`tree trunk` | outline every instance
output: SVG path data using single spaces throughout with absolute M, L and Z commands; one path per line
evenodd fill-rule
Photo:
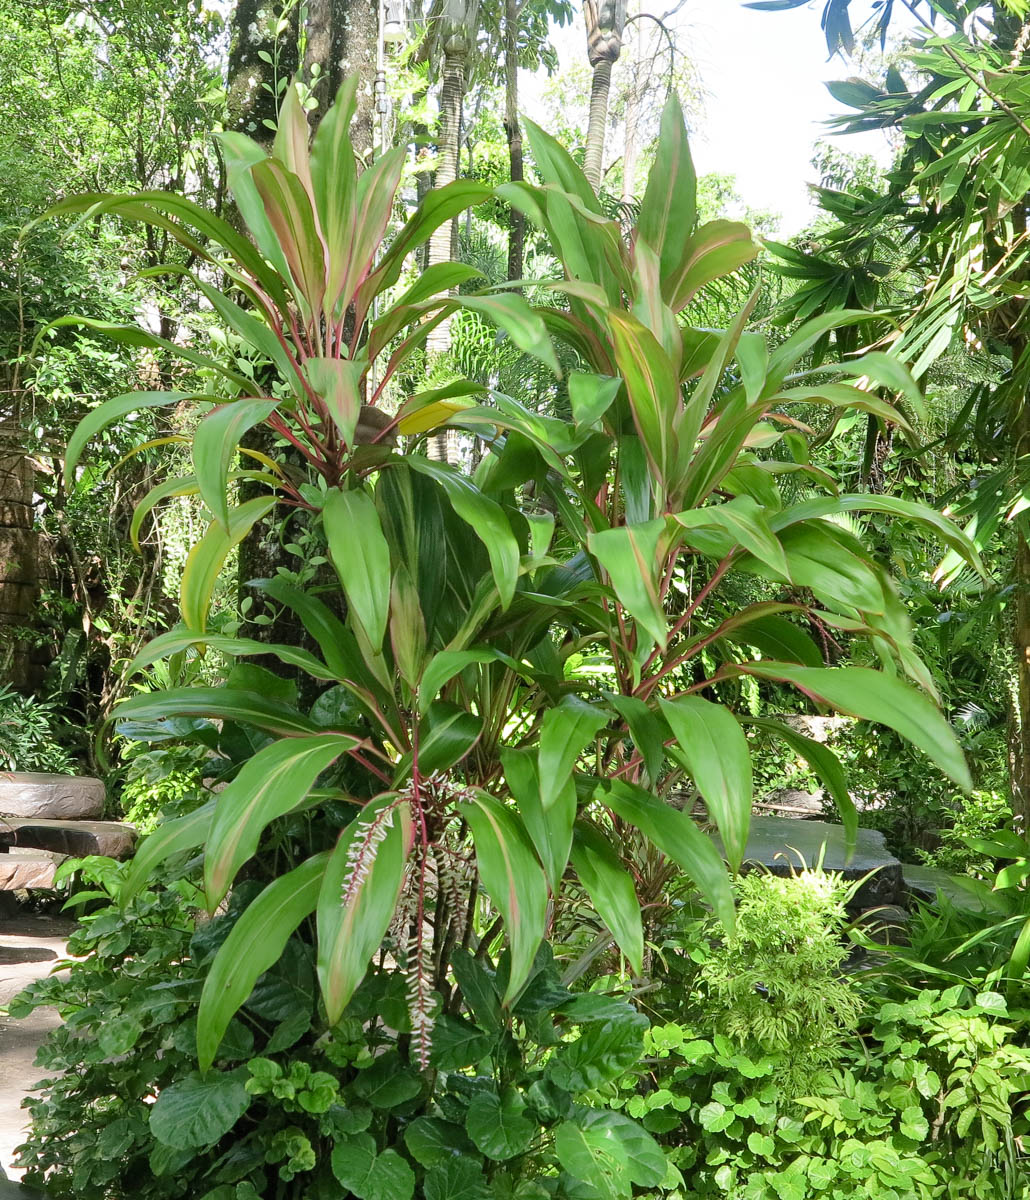
M 231 40 L 227 71 L 228 84 L 227 91 L 228 129 L 246 133 L 261 143 L 269 143 L 273 135 L 281 94 L 276 92 L 277 80 L 291 78 L 298 68 L 296 24 L 277 41 L 275 34 L 277 19 L 276 7 L 265 0 L 238 0 L 233 14 Z M 260 57 L 263 52 L 273 61 L 271 65 Z
M 304 25 L 304 54 L 302 66 L 303 78 L 317 102 L 317 107 L 309 115 L 315 125 L 321 119 L 333 98 L 330 75 L 331 44 L 333 29 L 333 0 L 307 0 Z
M 433 186 L 440 188 L 457 179 L 462 103 L 464 94 L 465 54 L 464 38 L 460 38 L 461 46 L 457 52 L 452 51 L 451 44 L 460 40 L 452 37 L 448 43 L 443 66 L 440 102 L 440 125 L 438 139 L 438 159 Z M 429 245 L 428 265 L 451 261 L 453 221 L 439 227 L 432 235 Z M 432 352 L 445 352 L 450 349 L 449 322 L 444 321 L 427 338 L 427 348 Z
M 351 129 L 351 136 L 356 154 L 365 161 L 371 156 L 375 138 L 376 107 L 375 86 L 379 25 L 379 16 L 375 0 L 331 0 L 332 8 L 331 60 L 328 64 L 329 86 L 332 100 L 344 78 L 357 75 L 359 80 L 356 92 L 356 110 Z
M 509 150 L 510 178 L 512 182 L 522 181 L 524 176 L 522 131 L 518 115 L 518 24 L 520 12 L 520 0 L 505 0 L 505 107 L 504 126 Z M 509 213 L 509 228 L 507 278 L 514 281 L 523 277 L 525 222 L 523 213 L 512 206 Z
M 609 98 L 613 63 L 602 59 L 594 65 L 593 70 L 584 170 L 588 181 L 595 191 L 599 190 L 601 181 L 607 122 Z

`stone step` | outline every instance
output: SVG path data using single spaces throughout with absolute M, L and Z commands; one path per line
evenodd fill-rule
M 977 886 L 977 881 L 967 876 L 954 876 L 942 870 L 922 865 L 902 863 L 902 871 L 904 884 L 908 892 L 921 900 L 935 901 L 939 892 L 956 908 L 978 914 L 989 912 L 1004 914 L 1005 906 L 986 885 Z
M 749 836 L 744 857 L 746 863 L 761 865 L 775 875 L 783 876 L 821 863 L 825 870 L 841 874 L 845 880 L 856 881 L 875 869 L 876 873 L 861 886 L 849 905 L 853 910 L 901 903 L 905 892 L 900 861 L 886 850 L 883 833 L 865 828 L 859 828 L 855 853 L 847 860 L 844 827 L 824 822 L 769 816 L 755 816 L 751 819 Z
M 0 817 L 35 817 L 59 820 L 94 819 L 102 816 L 106 794 L 103 782 L 95 778 L 31 772 L 0 772 Z
M 0 891 L 12 891 L 24 889 L 52 888 L 59 860 L 44 853 L 33 855 L 26 853 L 12 852 L 0 855 Z
M 135 827 L 125 823 L 96 821 L 66 821 L 37 818 L 0 818 L 0 845 L 27 847 L 55 852 L 64 855 L 76 857 L 99 855 L 120 859 L 128 858 L 133 853 L 136 837 Z

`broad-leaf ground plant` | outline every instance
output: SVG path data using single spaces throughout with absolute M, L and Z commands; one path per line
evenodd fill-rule
M 203 413 L 191 441 L 193 476 L 163 483 L 144 501 L 139 520 L 164 496 L 194 491 L 210 511 L 210 524 L 185 565 L 180 624 L 137 657 L 137 669 L 197 647 L 232 657 L 271 653 L 315 680 L 322 694 L 306 709 L 264 687 L 259 669 L 237 665 L 224 686 L 173 688 L 127 700 L 116 712 L 123 732 L 179 731 L 220 751 L 228 785 L 201 809 L 165 824 L 144 842 L 119 893 L 126 903 L 159 864 L 203 851 L 203 902 L 213 913 L 246 876 L 263 882 L 205 969 L 196 1034 L 199 1075 L 172 1088 L 208 1087 L 227 1067 L 219 1047 L 258 980 L 313 929 L 323 1018 L 332 1029 L 347 1019 L 370 966 L 402 980 L 408 1018 L 395 1050 L 428 1079 L 430 1113 L 452 1076 L 433 1077 L 433 1043 L 458 1021 L 486 1061 L 500 1052 L 472 1036 L 479 1005 L 497 1006 L 509 1035 L 569 878 L 587 893 L 634 976 L 643 973 L 644 939 L 635 876 L 621 849 L 640 834 L 691 878 L 710 908 L 731 928 L 734 897 L 723 856 L 672 791 L 703 800 L 733 872 L 744 857 L 753 789 L 748 743 L 735 710 L 742 680 L 783 683 L 832 708 L 886 724 L 914 742 L 962 787 L 969 778 L 956 738 L 940 713 L 893 582 L 833 514 L 869 508 L 925 523 L 976 566 L 976 554 L 952 524 L 927 508 L 877 495 L 838 496 L 831 478 L 806 462 L 804 414 L 859 409 L 904 426 L 904 413 L 880 393 L 899 393 L 917 411 L 920 397 L 903 366 L 882 353 L 806 371 L 805 352 L 848 313 L 811 321 L 775 349 L 748 327 L 749 304 L 723 332 L 692 327 L 689 307 L 699 293 L 758 254 L 746 227 L 723 220 L 695 227 L 695 180 L 681 114 L 670 104 L 637 225 L 627 233 L 606 217 L 581 171 L 552 137 L 529 127 L 538 182 L 500 189 L 540 227 L 564 271 L 553 306 L 534 310 L 514 292 L 441 296 L 471 276 L 469 267 L 443 263 L 400 285 L 408 253 L 484 190 L 462 180 L 436 192 L 388 239 L 403 151 L 389 151 L 359 175 L 348 138 L 354 84 L 347 84 L 310 144 L 305 115 L 291 88 L 271 153 L 239 134 L 221 139 L 237 208 L 253 240 L 172 195 L 67 200 L 57 211 L 118 214 L 159 225 L 194 249 L 198 287 L 237 338 L 250 367 L 120 328 L 113 335 L 184 357 L 209 379 L 209 392 L 119 396 L 88 415 L 68 446 L 69 473 L 93 433 L 139 406 L 195 403 Z M 460 379 L 384 409 L 388 381 L 434 325 L 459 305 L 488 317 L 521 348 L 556 367 L 553 337 L 580 360 L 555 388 L 565 420 Z M 307 645 L 272 645 L 208 631 L 209 598 L 231 548 L 277 504 L 303 511 L 338 577 L 328 588 L 283 573 L 260 586 L 304 624 Z M 590 1105 L 561 1103 L 541 1136 L 555 1154 L 546 1170 L 562 1196 L 586 1184 L 605 1196 L 628 1196 L 651 1153 L 651 1139 L 630 1124 L 605 1124 Z M 839 765 L 825 749 L 772 720 L 760 723 L 811 762 L 853 831 L 856 819 Z M 478 437 L 486 455 L 472 476 L 427 458 L 422 439 L 444 425 Z M 871 639 L 883 669 L 826 667 L 809 624 Z M 767 581 L 770 599 L 721 612 L 717 599 L 726 580 L 739 574 Z M 259 423 L 270 427 L 283 451 L 236 468 L 241 436 Z M 504 1128 L 525 1129 L 503 1068 L 485 1088 Z M 353 1160 L 399 1156 L 394 1124 L 377 1135 L 353 1131 Z M 492 1000 L 460 965 L 471 953 L 498 981 Z M 565 671 L 588 648 L 604 666 L 591 678 Z M 400 1169 L 393 1196 L 411 1196 L 416 1181 Z M 238 503 L 239 478 L 263 490 Z

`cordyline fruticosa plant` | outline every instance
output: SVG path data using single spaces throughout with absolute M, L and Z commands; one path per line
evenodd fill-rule
M 194 486 L 212 513 L 209 530 L 190 555 L 182 585 L 182 626 L 154 640 L 136 666 L 203 644 L 233 656 L 269 652 L 347 695 L 347 719 L 327 727 L 289 706 L 234 687 L 176 689 L 128 700 L 118 718 L 198 717 L 248 724 L 272 737 L 204 809 L 167 824 L 143 843 L 130 874 L 129 891 L 170 855 L 203 846 L 206 901 L 216 908 L 274 823 L 342 794 L 356 809 L 335 845 L 273 881 L 247 908 L 211 966 L 199 1011 L 200 1064 L 210 1067 L 230 1018 L 306 916 L 316 912 L 319 977 L 328 1021 L 337 1022 L 383 940 L 408 976 L 415 1058 L 429 1064 L 431 1015 L 441 1003 L 462 1009 L 448 966 L 455 948 L 492 949 L 503 926 L 505 1004 L 524 988 L 565 878 L 574 872 L 636 973 L 643 968 L 642 918 L 619 836 L 632 825 L 677 863 L 727 924 L 734 919 L 729 877 L 717 846 L 667 794 L 686 781 L 704 800 L 734 871 L 743 857 L 753 794 L 748 744 L 736 714 L 719 700 L 743 674 L 793 685 L 820 703 L 895 727 L 964 787 L 969 777 L 954 735 L 936 707 L 893 583 L 853 535 L 826 518 L 845 510 L 874 509 L 925 522 L 975 562 L 975 554 L 952 524 L 928 509 L 878 496 L 838 496 L 829 477 L 797 458 L 772 458 L 782 432 L 805 428 L 782 409 L 804 404 L 863 409 L 905 424 L 874 384 L 920 399 L 902 366 L 882 354 L 794 375 L 812 343 L 848 315 L 808 323 L 774 351 L 746 327 L 750 305 L 724 333 L 691 328 L 687 314 L 693 296 L 758 253 L 745 226 L 720 221 L 695 229 L 695 181 L 680 110 L 670 105 L 637 226 L 625 241 L 566 152 L 538 128 L 529 129 L 540 184 L 501 189 L 543 228 L 565 269 L 567 306 L 532 311 L 514 296 L 470 298 L 527 348 L 554 362 L 544 325 L 581 357 L 568 383 L 572 420 L 540 416 L 515 400 L 461 383 L 405 400 L 395 418 L 362 420 L 357 380 L 388 345 L 386 376 L 453 301 L 425 297 L 471 274 L 464 266 L 435 267 L 369 324 L 371 298 L 396 283 L 407 251 L 478 192 L 465 182 L 432 194 L 386 249 L 380 249 L 400 168 L 396 150 L 357 176 L 346 135 L 350 92 L 321 123 L 310 152 L 301 108 L 289 97 L 271 156 L 239 135 L 223 139 L 236 201 L 259 249 L 172 196 L 73 201 L 62 207 L 117 212 L 167 226 L 182 240 L 190 223 L 223 247 L 229 261 L 198 245 L 193 252 L 222 266 L 250 309 L 198 283 L 228 324 L 280 372 L 276 390 L 259 399 L 231 367 L 208 364 L 240 392 L 215 402 L 193 436 Z M 346 602 L 346 616 L 285 576 L 264 583 L 268 595 L 297 614 L 320 653 L 206 632 L 210 591 L 230 546 L 278 502 L 304 505 L 320 523 Z M 234 507 L 231 471 L 241 433 L 260 419 L 305 457 L 309 481 L 290 483 L 272 457 L 263 465 L 269 496 Z M 479 435 L 490 451 L 472 477 L 391 444 L 393 430 L 419 435 L 446 423 Z M 873 640 L 885 669 L 828 669 L 804 625 L 809 618 Z M 711 600 L 729 572 L 756 574 L 783 586 L 793 599 L 753 604 L 713 621 Z M 829 751 L 773 720 L 757 721 L 810 760 L 854 831 L 855 818 L 840 767 Z M 116 399 L 85 418 L 68 451 L 69 472 L 89 435 L 139 403 L 169 403 L 168 395 Z M 587 647 L 605 653 L 610 687 L 574 678 L 565 665 Z M 786 506 L 777 484 L 782 472 L 812 489 L 812 498 Z

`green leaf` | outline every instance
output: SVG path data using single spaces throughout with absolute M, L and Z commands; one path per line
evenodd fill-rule
M 548 898 L 545 877 L 524 827 L 514 814 L 486 793 L 478 790 L 462 810 L 472 832 L 482 886 L 504 920 L 511 953 L 511 967 L 508 985 L 501 1002 L 507 1006 L 514 1000 L 530 976 L 537 950 L 544 936 Z
M 420 727 L 418 746 L 418 771 L 423 778 L 449 769 L 467 756 L 481 736 L 483 725 L 481 717 L 449 702 L 437 701 L 430 708 Z M 413 753 L 409 750 L 398 762 L 394 776 L 394 786 L 398 787 L 410 778 L 414 759 Z
M 577 798 L 574 782 L 569 777 L 547 809 L 542 804 L 540 775 L 534 755 L 528 750 L 505 748 L 500 751 L 506 783 L 544 868 L 548 884 L 553 894 L 557 894 L 569 859 L 577 808 Z
M 419 686 L 418 709 L 422 714 L 436 701 L 442 688 L 469 665 L 496 661 L 496 652 L 491 650 L 462 650 L 458 651 L 444 650 L 435 654 L 424 670 Z
M 216 359 L 192 350 L 187 347 L 156 336 L 135 325 L 123 325 L 76 315 L 67 315 L 50 322 L 35 338 L 36 345 L 47 330 L 60 327 L 81 326 L 118 344 L 138 348 L 157 350 L 227 379 L 237 389 L 245 391 L 251 386 L 247 377 L 228 368 Z
M 696 215 L 696 176 L 690 152 L 686 127 L 678 99 L 673 92 L 666 103 L 662 116 L 654 163 L 649 174 L 637 224 L 637 234 L 659 255 L 662 280 L 670 279 L 682 270 Z
M 303 801 L 319 776 L 342 754 L 360 744 L 360 739 L 339 733 L 321 733 L 315 736 L 287 738 L 262 748 L 247 761 L 239 773 L 218 796 L 206 847 L 204 878 L 208 909 L 213 911 L 224 897 L 240 869 L 256 852 L 264 829 L 272 821 L 292 811 Z
M 864 378 L 903 395 L 917 416 L 925 420 L 926 410 L 922 394 L 908 367 L 893 355 L 877 351 L 869 351 L 855 359 L 819 366 L 803 374 L 810 375 L 832 373 Z
M 572 850 L 572 863 L 594 906 L 610 930 L 636 976 L 643 975 L 643 931 L 641 913 L 633 879 L 615 851 L 595 828 L 578 822 Z
M 433 480 L 441 486 L 458 517 L 471 526 L 486 548 L 490 561 L 502 608 L 507 609 L 513 599 L 518 575 L 520 556 L 519 546 L 505 512 L 497 503 L 481 493 L 472 481 L 454 469 L 413 455 L 405 460 L 408 466 Z
M 540 177 L 545 183 L 555 185 L 562 191 L 578 199 L 585 209 L 597 213 L 601 212 L 600 204 L 583 171 L 568 152 L 554 137 L 547 133 L 534 122 L 527 119 L 525 124 L 533 158 Z
M 580 1094 L 594 1089 L 622 1074 L 638 1063 L 642 1053 L 644 1032 L 648 1027 L 648 1019 L 628 1006 L 608 1020 L 583 1024 L 578 1039 L 562 1043 L 547 1063 L 546 1075 L 559 1087 L 573 1094 Z
M 869 613 L 883 613 L 888 605 L 881 576 L 870 561 L 861 543 L 842 530 L 825 521 L 817 520 L 792 526 L 782 533 L 780 541 L 786 555 L 790 580 L 798 586 L 811 588 L 823 604 L 848 611 L 855 609 Z M 742 563 L 759 575 L 768 576 L 763 564 Z
M 404 867 L 414 836 L 408 803 L 398 803 L 395 796 L 389 793 L 370 803 L 342 833 L 327 865 L 317 907 L 318 947 L 317 969 L 329 1025 L 336 1024 L 365 974 L 369 960 L 379 947 L 392 919 L 403 881 Z
M 493 974 L 468 951 L 459 949 L 452 954 L 451 967 L 465 1003 L 480 1027 L 490 1033 L 500 1033 L 503 1021 L 499 995 L 494 983 Z
M 143 408 L 171 406 L 190 400 L 206 400 L 215 401 L 217 397 L 200 395 L 186 392 L 154 391 L 150 392 L 133 392 L 114 397 L 87 413 L 77 425 L 69 438 L 65 452 L 64 481 L 66 489 L 72 490 L 74 481 L 74 471 L 88 442 L 99 432 L 125 415 Z
M 214 801 L 210 801 L 191 813 L 162 823 L 154 832 L 143 838 L 139 844 L 118 890 L 118 901 L 124 908 L 137 893 L 157 866 L 171 857 L 195 849 L 203 844 L 206 839 L 214 809 Z
M 365 492 L 334 489 L 327 494 L 323 510 L 323 515 L 330 556 L 345 591 L 350 609 L 374 652 L 381 651 L 388 621 L 391 580 L 390 551 L 373 501 Z
M 293 387 L 300 387 L 301 381 L 291 357 L 270 326 L 241 307 L 222 293 L 194 274 L 188 274 L 191 281 L 209 301 L 224 323 L 238 334 L 247 345 L 257 350 L 275 364 L 284 380 Z
M 725 707 L 692 695 L 669 700 L 661 699 L 660 706 L 679 747 L 672 752 L 685 765 L 704 800 L 709 813 L 716 821 L 732 870 L 738 871 L 746 848 L 753 797 L 752 766 L 747 740 L 737 720 Z
M 789 726 L 775 719 L 761 718 L 751 718 L 749 724 L 767 731 L 782 739 L 803 758 L 820 779 L 836 805 L 846 836 L 847 853 L 850 859 L 856 844 L 859 824 L 857 808 L 851 797 L 846 773 L 836 754 L 826 746 L 801 734 Z
M 260 253 L 283 279 L 288 279 L 289 271 L 282 247 L 270 224 L 264 205 L 253 178 L 252 169 L 267 159 L 267 150 L 243 133 L 225 132 L 217 135 L 225 161 L 229 187 L 238 210 Z
M 193 436 L 192 458 L 201 496 L 208 508 L 227 533 L 229 532 L 228 477 L 231 464 L 244 433 L 267 419 L 278 406 L 278 400 L 240 399 L 217 407 L 200 422 Z
M 229 513 L 226 526 L 214 520 L 187 557 L 180 582 L 180 606 L 184 622 L 189 628 L 200 632 L 204 631 L 213 591 L 222 568 L 231 550 L 244 539 L 256 523 L 269 513 L 277 503 L 275 497 L 259 497 L 247 501 Z
M 300 179 L 276 159 L 263 159 L 251 168 L 250 175 L 263 203 L 265 215 L 286 259 L 302 309 L 309 320 L 321 311 L 325 293 L 327 270 L 326 249 L 317 227 L 310 197 Z
M 761 248 L 752 240 L 751 231 L 746 225 L 724 220 L 717 220 L 705 224 L 692 235 L 684 248 L 680 263 L 669 276 L 663 278 L 663 294 L 674 311 L 678 312 L 685 308 L 700 289 L 714 280 L 731 273 L 757 256 Z
M 674 429 L 674 422 L 682 407 L 679 377 L 672 361 L 652 333 L 635 318 L 627 314 L 612 312 L 608 316 L 616 362 L 625 383 L 634 422 L 659 485 L 664 487 L 677 456 L 678 441 Z
M 263 591 L 296 613 L 308 634 L 314 639 L 333 675 L 337 679 L 362 680 L 365 674 L 364 664 L 352 634 L 333 612 L 318 598 L 288 583 L 284 577 L 276 576 L 262 584 Z
M 489 1194 L 480 1164 L 471 1157 L 452 1157 L 433 1166 L 427 1171 L 423 1185 L 425 1200 L 488 1200 Z
M 596 1190 L 604 1200 L 624 1200 L 632 1194 L 632 1183 L 647 1188 L 660 1186 L 667 1170 L 664 1155 L 655 1140 L 634 1122 L 620 1113 L 591 1109 L 581 1109 L 572 1121 L 563 1122 L 556 1131 L 555 1148 L 562 1167 L 571 1175 Z
M 595 375 L 582 372 L 571 372 L 568 377 L 568 387 L 570 403 L 575 424 L 582 427 L 591 426 L 607 412 L 622 387 L 622 380 L 617 377 Z
M 397 1051 L 391 1050 L 377 1056 L 370 1066 L 360 1072 L 353 1083 L 354 1091 L 372 1107 L 382 1111 L 400 1107 L 416 1097 L 423 1089 L 422 1078 L 402 1061 Z
M 953 730 L 935 705 L 922 694 L 895 677 L 865 667 L 809 668 L 786 663 L 754 662 L 741 669 L 747 673 L 790 683 L 818 702 L 827 704 L 842 713 L 888 726 L 929 756 L 940 769 L 966 791 L 972 790 L 972 782 L 963 753 Z
M 160 1142 L 175 1149 L 195 1150 L 212 1146 L 230 1131 L 251 1105 L 252 1097 L 246 1089 L 247 1070 L 241 1068 L 231 1073 L 213 1072 L 205 1076 L 192 1072 L 161 1090 L 150 1112 L 149 1123 L 152 1134 Z
M 807 666 L 820 667 L 824 665 L 823 654 L 810 635 L 789 620 L 771 613 L 748 619 L 750 610 L 745 610 L 736 621 L 729 623 L 725 633 L 732 641 L 757 648 L 763 657 L 779 661 L 791 661 Z
M 447 1161 L 473 1149 L 460 1126 L 439 1118 L 420 1116 L 411 1121 L 404 1129 L 404 1142 L 411 1156 L 423 1167 L 430 1167 Z
M 699 1121 L 703 1129 L 709 1132 L 721 1132 L 730 1126 L 735 1118 L 735 1114 L 718 1101 L 711 1101 L 700 1109 L 699 1116 Z
M 539 360 L 551 369 L 556 376 L 560 377 L 561 371 L 556 354 L 544 321 L 522 297 L 510 292 L 497 295 L 482 296 L 468 295 L 462 297 L 462 307 L 485 317 L 505 332 L 517 348 Z
M 486 1033 L 462 1018 L 443 1013 L 435 1019 L 433 1030 L 431 1062 L 437 1069 L 452 1071 L 475 1065 L 487 1056 L 496 1045 L 496 1037 Z
M 339 1183 L 359 1200 L 410 1200 L 414 1193 L 415 1177 L 410 1165 L 392 1148 L 377 1154 L 375 1141 L 369 1133 L 357 1133 L 337 1142 L 332 1151 L 331 1164 L 333 1173 Z
M 194 646 L 209 648 L 232 657 L 273 655 L 283 662 L 301 669 L 314 678 L 333 682 L 338 676 L 308 651 L 293 647 L 262 642 L 253 639 L 207 633 L 196 633 L 179 627 L 155 638 L 141 651 L 131 663 L 127 673 L 132 674 L 156 662 Z
M 128 533 L 134 549 L 140 552 L 139 531 L 146 517 L 156 505 L 168 498 L 198 495 L 200 488 L 195 476 L 191 475 L 168 479 L 150 489 L 134 509 Z M 274 489 L 281 485 L 281 479 L 267 471 L 249 470 L 238 470 L 229 475 L 230 480 L 245 479 L 263 483 Z
M 405 259 L 410 252 L 430 238 L 435 230 L 469 207 L 483 202 L 491 197 L 492 189 L 487 185 L 477 181 L 461 179 L 431 191 L 424 197 L 415 212 L 397 234 L 369 281 L 375 290 L 374 294 L 391 285 L 398 279 Z
M 986 570 L 976 547 L 968 536 L 949 518 L 927 505 L 890 496 L 863 493 L 813 499 L 791 507 L 773 517 L 770 523 L 775 530 L 843 511 L 863 511 L 880 512 L 925 526 L 934 532 L 982 576 L 986 576 Z
M 636 751 L 643 756 L 648 781 L 652 787 L 657 787 L 666 757 L 665 743 L 669 738 L 670 732 L 664 720 L 639 698 L 611 693 L 606 693 L 607 698 L 626 723 Z
M 287 267 L 273 236 L 259 251 L 247 237 L 202 206 L 168 191 L 146 191 L 133 194 L 72 196 L 54 206 L 47 215 L 69 212 L 85 212 L 84 220 L 106 213 L 114 213 L 126 220 L 139 221 L 166 231 L 199 260 L 218 264 L 246 294 L 258 299 L 252 288 L 252 279 L 281 308 L 288 298 L 283 285 Z M 242 162 L 228 143 L 233 141 L 256 161 L 265 157 L 265 150 L 241 133 L 217 135 L 222 142 L 231 186 Z M 225 248 L 242 270 L 222 258 L 216 258 L 182 227 L 180 220 L 213 244 Z M 256 205 L 260 210 L 260 202 L 248 176 L 247 183 Z
M 221 721 L 230 720 L 252 725 L 278 737 L 318 733 L 319 725 L 282 701 L 273 701 L 241 688 L 194 686 L 140 694 L 118 704 L 110 719 L 119 723 L 126 721 L 151 721 L 177 717 L 206 717 Z
M 558 705 L 547 710 L 541 724 L 538 753 L 541 804 L 545 812 L 553 806 L 570 778 L 580 755 L 594 740 L 597 734 L 608 722 L 607 714 L 576 696 L 569 695 L 562 698 Z
M 402 680 L 413 691 L 417 688 L 425 658 L 427 636 L 425 622 L 417 590 L 406 567 L 400 563 L 393 572 L 390 609 L 390 640 L 396 668 Z
M 474 1102 L 469 1106 L 466 1117 L 466 1131 L 482 1154 L 495 1161 L 504 1161 L 525 1153 L 538 1132 L 537 1123 L 525 1116 L 526 1104 L 517 1090 L 509 1088 L 500 1096 L 493 1092 L 485 1091 L 477 1095 Z
M 673 514 L 672 520 L 688 531 L 686 541 L 690 542 L 690 531 L 697 528 L 712 527 L 723 530 L 738 544 L 768 566 L 783 579 L 789 578 L 788 565 L 782 546 L 771 529 L 764 510 L 749 496 L 737 496 L 724 503 Z
M 658 557 L 659 544 L 665 531 L 665 519 L 658 518 L 639 524 L 622 526 L 589 534 L 588 547 L 609 575 L 612 588 L 621 603 L 659 646 L 665 647 L 668 637 L 668 622 L 659 596 L 657 575 L 660 568 Z
M 328 357 L 313 357 L 305 360 L 303 367 L 305 376 L 312 389 L 324 402 L 346 448 L 352 449 L 362 405 L 360 388 L 362 375 L 366 365 L 360 359 L 346 360 Z
M 349 133 L 349 129 L 355 110 L 355 95 L 359 77 L 355 74 L 347 77 L 342 82 L 334 102 L 319 123 L 312 141 L 310 155 L 310 170 L 315 209 L 326 241 L 328 263 L 327 290 L 330 300 L 334 300 L 341 290 L 348 269 L 353 238 L 357 177 L 356 161 Z
M 197 1049 L 200 1068 L 204 1072 L 212 1065 L 230 1020 L 251 993 L 258 978 L 279 959 L 288 940 L 302 920 L 314 910 L 328 854 L 324 853 L 313 857 L 269 884 L 246 908 L 217 952 L 205 978 L 197 1016 Z
M 713 842 L 701 832 L 688 814 L 672 807 L 643 789 L 621 780 L 614 780 L 599 798 L 619 816 L 633 824 L 666 855 L 671 858 L 691 877 L 726 928 L 731 931 L 734 926 L 734 900 L 729 878 L 723 861 Z

